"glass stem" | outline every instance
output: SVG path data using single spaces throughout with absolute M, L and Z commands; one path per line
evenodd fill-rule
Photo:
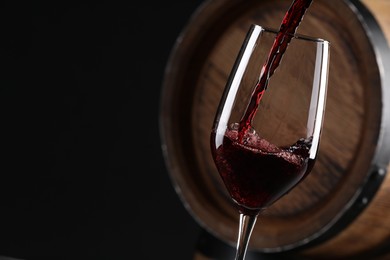
M 249 242 L 252 231 L 255 225 L 257 219 L 257 215 L 250 215 L 240 214 L 240 218 L 239 227 L 238 237 L 236 249 L 236 253 L 235 260 L 244 260 Z

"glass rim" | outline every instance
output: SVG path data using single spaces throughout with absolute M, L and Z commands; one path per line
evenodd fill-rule
M 330 44 L 330 42 L 329 41 L 322 38 L 314 37 L 302 34 L 296 33 L 292 34 L 287 34 L 292 36 L 292 38 L 309 41 L 316 42 L 321 42 L 326 44 Z M 279 30 L 272 28 L 259 25 L 255 24 L 252 24 L 252 27 L 258 27 L 263 31 L 276 34 L 280 31 Z

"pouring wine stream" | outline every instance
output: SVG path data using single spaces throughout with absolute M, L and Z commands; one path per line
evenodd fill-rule
M 294 0 L 289 9 L 286 13 L 283 19 L 266 61 L 262 68 L 258 82 L 256 84 L 250 100 L 244 114 L 239 123 L 239 142 L 242 143 L 244 135 L 250 128 L 260 102 L 267 88 L 270 78 L 274 73 L 280 62 L 284 54 L 306 11 L 311 4 L 312 0 Z

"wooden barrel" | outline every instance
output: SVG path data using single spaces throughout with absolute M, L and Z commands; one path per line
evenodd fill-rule
M 331 51 L 327 106 L 319 156 L 312 173 L 297 187 L 267 210 L 260 216 L 252 235 L 250 249 L 258 252 L 271 253 L 283 252 L 311 259 L 345 258 L 380 255 L 390 253 L 390 177 L 388 173 L 390 150 L 390 55 L 388 44 L 390 40 L 390 0 L 342 1 L 314 0 L 298 29 L 298 33 L 326 39 L 331 42 Z M 215 112 L 229 73 L 249 26 L 253 23 L 277 29 L 292 0 L 210 0 L 204 2 L 194 14 L 176 42 L 166 67 L 161 99 L 160 128 L 163 152 L 172 182 L 183 203 L 195 220 L 206 230 L 222 241 L 234 246 L 238 228 L 238 212 L 232 204 L 217 172 L 210 153 L 209 136 Z

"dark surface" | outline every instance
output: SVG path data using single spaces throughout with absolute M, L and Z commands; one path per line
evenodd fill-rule
M 0 98 L 1 139 L 0 194 L 0 255 L 24 259 L 136 259 L 135 255 L 142 255 L 137 259 L 192 259 L 200 231 L 199 227 L 184 208 L 172 186 L 161 154 L 158 127 L 159 100 L 164 70 L 170 51 L 177 37 L 189 18 L 201 1 L 168 1 L 144 1 L 134 4 L 132 0 L 119 5 L 111 2 L 100 4 L 41 3 L 37 2 L 5 4 L 0 8 L 1 30 L 0 53 L 1 57 Z

